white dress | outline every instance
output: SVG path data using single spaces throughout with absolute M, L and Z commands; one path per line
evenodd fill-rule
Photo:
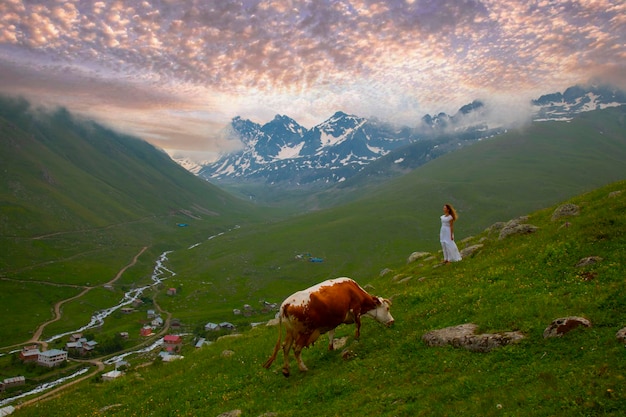
M 454 240 L 451 239 L 451 227 L 450 225 L 453 219 L 451 215 L 442 215 L 441 218 L 440 240 L 442 247 L 444 259 L 446 261 L 454 262 L 459 261 L 462 259 L 456 244 Z

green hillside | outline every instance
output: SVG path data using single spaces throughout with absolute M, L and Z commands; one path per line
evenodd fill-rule
M 269 371 L 261 367 L 271 352 L 277 337 L 277 328 L 262 326 L 243 332 L 242 337 L 222 339 L 199 350 L 192 347 L 192 336 L 179 361 L 141 366 L 152 359 L 146 356 L 135 357 L 124 377 L 108 383 L 94 378 L 66 389 L 61 395 L 17 409 L 14 416 L 131 416 L 215 416 L 238 409 L 242 416 L 334 416 L 357 415 L 401 416 L 488 416 L 623 415 L 626 411 L 624 344 L 616 339 L 616 331 L 626 326 L 625 290 L 626 240 L 626 182 L 621 181 L 565 201 L 579 207 L 579 215 L 552 219 L 557 205 L 530 213 L 523 222 L 538 227 L 535 233 L 498 238 L 498 232 L 486 231 L 471 237 L 464 244 L 482 244 L 480 251 L 458 263 L 440 267 L 438 256 L 407 264 L 403 262 L 390 264 L 391 271 L 383 276 L 359 277 L 359 283 L 372 285 L 372 293 L 393 298 L 392 313 L 396 321 L 392 328 L 385 328 L 370 320 L 364 320 L 360 341 L 353 341 L 354 326 L 340 326 L 335 337 L 348 337 L 344 350 L 327 351 L 325 337 L 302 354 L 310 372 L 294 371 L 289 379 L 280 374 L 280 357 Z M 467 323 L 479 325 L 479 333 L 520 331 L 525 337 L 518 343 L 481 353 L 451 346 L 429 347 L 421 339 L 426 332 Z M 591 328 L 579 327 L 559 338 L 544 339 L 544 330 L 554 319 L 579 315 L 591 321 Z M 577 267 L 582 258 L 597 256 L 597 263 Z
M 120 283 L 124 285 L 137 285 L 149 279 L 155 260 L 163 251 L 185 247 L 236 226 L 260 221 L 269 217 L 270 213 L 232 196 L 191 174 L 172 161 L 166 154 L 143 141 L 114 132 L 92 122 L 76 119 L 62 109 L 50 113 L 35 109 L 23 100 L 1 99 L 0 104 L 0 270 L 0 333 L 6 345 L 28 340 L 37 325 L 49 318 L 53 303 L 77 294 L 86 286 L 97 286 L 109 281 L 145 247 L 146 251 Z M 123 289 L 119 288 L 113 293 L 106 293 L 78 310 L 71 310 L 77 322 L 66 322 L 66 332 L 78 323 L 85 324 L 94 310 L 110 306 L 111 300 L 122 297 Z M 29 305 L 29 314 L 20 314 L 22 305 Z
M 522 296 L 533 300 L 533 290 L 545 287 L 554 273 L 560 279 L 568 271 L 563 256 L 577 256 L 596 248 L 600 253 L 614 251 L 613 241 L 623 243 L 623 222 L 608 216 L 623 212 L 623 197 L 605 201 L 604 194 L 624 187 L 623 183 L 580 197 L 585 208 L 587 233 L 597 223 L 595 239 L 558 244 L 553 233 L 519 253 L 495 241 L 481 252 L 492 254 L 476 267 L 470 259 L 449 269 L 433 268 L 439 255 L 419 267 L 404 265 L 413 251 L 437 252 L 441 207 L 449 201 L 461 214 L 455 228 L 461 247 L 472 245 L 487 226 L 533 212 L 626 177 L 625 107 L 586 113 L 568 123 L 540 123 L 452 152 L 383 185 L 338 189 L 306 198 L 324 200 L 331 208 L 294 216 L 284 207 L 263 208 L 246 203 L 194 177 L 144 141 L 118 134 L 91 122 L 77 120 L 63 110 L 45 114 L 31 109 L 26 102 L 5 100 L 0 107 L 0 162 L 3 168 L 0 195 L 0 338 L 0 379 L 24 372 L 31 383 L 54 380 L 55 374 L 39 375 L 34 369 L 16 367 L 8 352 L 30 340 L 38 326 L 53 319 L 53 305 L 63 299 L 62 319 L 45 325 L 40 341 L 84 326 L 95 312 L 115 306 L 132 289 L 149 284 L 162 256 L 167 280 L 144 291 L 141 305 L 131 315 L 117 312 L 87 334 L 103 347 L 130 349 L 151 341 L 138 336 L 149 308 L 181 323 L 180 332 L 213 340 L 223 333 L 204 332 L 206 322 L 232 321 L 240 330 L 273 317 L 274 312 L 262 311 L 262 301 L 277 303 L 294 291 L 331 277 L 350 276 L 363 283 L 373 282 L 378 293 L 400 297 L 393 307 L 404 314 L 404 322 L 434 318 L 431 326 L 398 325 L 388 333 L 397 341 L 394 357 L 412 354 L 422 332 L 446 323 L 455 324 L 458 317 L 475 317 L 482 329 L 497 331 L 514 328 L 537 333 L 539 328 L 529 319 L 509 319 L 508 313 L 544 318 L 564 306 L 570 311 L 587 302 L 590 290 L 573 301 L 562 287 L 552 294 L 565 294 L 567 299 L 546 312 L 527 306 L 484 311 L 483 291 L 500 303 L 515 301 L 512 295 L 491 293 L 512 287 L 503 277 L 510 273 L 536 276 L 540 281 L 521 284 Z M 234 399 L 250 398 L 251 403 L 237 402 L 249 410 L 270 409 L 265 401 L 274 391 L 284 396 L 290 382 L 273 382 L 274 373 L 229 373 L 240 364 L 219 359 L 219 352 L 209 350 L 205 365 L 187 375 L 213 405 L 187 398 L 180 406 L 163 387 L 155 397 L 133 392 L 136 399 L 168 398 L 167 412 L 158 415 L 215 415 Z M 299 405 L 327 391 L 340 416 L 354 406 L 349 395 L 336 404 L 332 399 L 343 391 L 345 383 L 325 385 L 331 374 L 311 385 L 301 378 Z M 247 364 L 261 363 L 274 344 L 275 330 L 254 330 L 263 335 L 241 360 Z M 407 403 L 429 401 L 405 387 L 380 404 Z M 372 345 L 353 345 L 358 357 L 386 347 L 387 339 L 380 338 Z M 435 362 L 440 354 L 433 353 L 429 362 L 418 362 L 414 369 L 438 369 L 445 374 L 447 367 Z M 322 349 L 313 351 L 312 361 L 339 367 Z M 342 380 L 371 380 L 358 366 Z M 217 388 L 206 385 L 197 372 L 217 375 Z M 248 349 L 250 335 L 233 342 L 235 352 Z M 391 276 L 416 278 L 402 291 Z M 439 404 L 452 387 L 443 383 L 443 391 L 428 400 Z M 129 415 L 127 407 L 114 406 L 104 415 Z M 76 396 L 75 410 L 88 410 L 86 397 Z M 543 211 L 536 218 L 541 230 L 551 230 Z M 173 368 L 168 364 L 147 379 L 158 380 Z M 466 385 L 453 387 L 477 396 L 471 378 Z M 623 275 L 621 254 L 609 266 Z M 543 309 L 551 298 L 540 291 L 538 305 Z M 49 348 L 63 348 L 67 339 L 51 340 Z M 459 356 L 454 363 L 467 365 L 475 356 Z M 285 415 L 298 415 L 295 404 L 282 409 Z M 393 371 L 407 380 L 408 365 Z M 620 307 L 619 301 L 609 301 L 598 309 Z M 496 362 L 487 362 L 476 370 L 486 373 Z M 438 277 L 421 292 L 420 281 Z M 554 371 L 546 379 L 563 378 L 562 370 Z M 447 287 L 448 271 L 460 271 Z M 251 314 L 232 314 L 250 304 Z M 114 338 L 123 331 L 131 336 L 123 342 Z M 260 377 L 263 390 L 249 384 Z M 375 361 L 366 363 L 367 369 L 380 369 Z M 137 371 L 135 381 L 145 381 L 143 371 Z M 385 267 L 395 272 L 378 278 Z M 426 414 L 447 414 L 441 410 L 422 411 Z M 169 287 L 177 290 L 176 296 L 166 296 Z M 86 384 L 97 391 L 107 386 Z M 400 408 L 397 414 L 417 415 Z M 426 310 L 409 311 L 425 303 Z M 131 407 L 142 411 L 140 403 L 131 403 Z M 154 387 L 137 382 L 149 392 Z M 77 369 L 72 363 L 63 373 Z M 133 365 L 151 358 L 139 357 Z M 606 295 L 593 292 L 599 301 Z M 461 408 L 464 398 L 455 398 Z M 354 388 L 363 396 L 365 388 Z M 470 306 L 480 307 L 475 315 Z
M 43 113 L 29 107 L 26 102 L 5 99 L 0 102 L 0 154 L 2 165 L 2 203 L 1 222 L 3 235 L 24 236 L 107 226 L 111 224 L 138 220 L 151 216 L 164 216 L 186 210 L 197 216 L 226 217 L 230 220 L 250 215 L 252 208 L 215 187 L 196 178 L 170 159 L 166 154 L 143 141 L 116 133 L 92 122 L 77 120 L 63 109 L 50 113 Z
M 467 188 L 468 196 L 481 198 L 485 203 L 496 202 L 500 196 L 506 196 L 511 202 L 499 204 L 495 211 L 508 210 L 510 205 L 526 204 L 519 212 L 540 207 L 535 203 L 547 197 L 551 203 L 624 177 L 624 155 L 626 151 L 626 106 L 620 107 L 582 113 L 569 122 L 535 122 L 521 129 L 511 130 L 506 134 L 487 139 L 463 149 L 440 156 L 444 161 L 433 161 L 398 179 L 380 186 L 371 186 L 369 179 L 375 176 L 377 171 L 386 172 L 395 168 L 377 165 L 394 165 L 393 161 L 398 158 L 393 153 L 368 167 L 358 176 L 326 192 L 313 196 L 310 200 L 320 200 L 316 204 L 325 206 L 348 202 L 371 195 L 373 199 L 385 196 L 393 204 L 398 193 L 407 193 L 411 195 L 423 188 L 433 187 L 440 190 L 443 197 L 453 197 Z M 415 153 L 420 156 L 423 152 L 420 142 L 409 146 L 416 148 Z M 408 154 L 412 151 L 402 151 Z
M 214 245 L 204 245 L 194 250 L 173 253 L 170 258 L 174 269 L 184 275 L 186 284 L 209 277 L 216 287 L 215 294 L 238 294 L 232 297 L 216 297 L 209 308 L 199 300 L 186 307 L 172 306 L 173 311 L 187 310 L 205 318 L 216 302 L 224 312 L 252 299 L 276 298 L 305 285 L 336 276 L 349 275 L 365 279 L 375 276 L 390 264 L 403 263 L 412 252 L 439 249 L 438 234 L 443 203 L 450 202 L 457 208 L 460 216 L 455 228 L 458 240 L 479 233 L 495 222 L 508 220 L 626 177 L 626 127 L 624 123 L 625 107 L 586 114 L 568 123 L 542 123 L 487 140 L 443 156 L 398 179 L 388 182 L 384 186 L 366 190 L 360 199 L 335 207 L 303 215 L 260 227 L 242 228 Z M 324 259 L 323 263 L 313 263 L 295 259 L 301 253 Z M 247 289 L 243 296 L 235 288 Z
M 120 165 L 117 159 L 137 154 L 128 150 L 149 145 L 136 140 L 122 141 L 119 135 L 110 133 L 113 159 L 106 159 L 106 140 L 94 141 L 101 147 L 94 151 L 90 141 L 73 140 L 66 147 L 85 149 L 81 158 L 72 156 L 69 165 L 59 155 L 60 145 L 44 147 L 35 139 L 29 152 L 16 153 L 15 134 L 30 137 L 26 127 L 34 124 L 27 116 L 13 117 L 24 129 L 10 130 L 2 144 L 12 149 L 1 154 L 13 167 L 2 174 L 26 176 L 23 180 L 8 179 L 4 184 L 28 184 L 24 191 L 40 188 L 42 192 L 30 192 L 27 198 L 16 198 L 16 191 L 4 191 L 2 218 L 9 216 L 11 227 L 3 226 L 3 252 L 0 274 L 18 282 L 2 280 L 1 304 L 8 317 L 0 329 L 13 344 L 26 340 L 43 318 L 47 319 L 54 300 L 65 299 L 67 293 L 78 294 L 81 289 L 37 284 L 25 286 L 25 281 L 70 285 L 103 284 L 116 275 L 145 245 L 148 249 L 122 277 L 114 293 L 92 294 L 93 300 L 87 304 L 78 299 L 65 305 L 73 320 L 67 318 L 49 327 L 43 337 L 74 329 L 87 322 L 94 309 L 110 307 L 128 288 L 148 281 L 156 259 L 164 251 L 173 251 L 169 256 L 170 268 L 177 273 L 167 284 L 185 290 L 185 296 L 164 301 L 164 307 L 192 328 L 206 321 L 228 319 L 233 309 L 265 299 L 275 301 L 300 287 L 344 274 L 367 280 L 388 266 L 404 262 L 412 251 L 437 250 L 440 209 L 446 201 L 455 205 L 461 215 L 456 228 L 457 240 L 476 234 L 497 221 L 510 219 L 625 177 L 626 169 L 625 107 L 585 113 L 569 123 L 557 122 L 539 123 L 450 153 L 382 186 L 352 192 L 340 190 L 354 200 L 340 206 L 272 222 L 258 222 L 262 218 L 284 218 L 286 213 L 249 206 L 187 173 L 156 150 Z M 57 128 L 39 129 L 49 136 L 73 123 L 76 128 L 58 139 L 84 137 L 70 133 L 82 127 L 61 111 L 53 120 L 62 120 Z M 26 318 L 11 313 L 22 300 L 10 296 L 19 288 L 34 311 Z M 104 332 L 133 329 L 130 323 L 106 324 Z M 53 170 L 54 186 L 46 182 L 41 167 L 59 166 Z M 189 251 L 181 250 L 225 231 L 229 232 Z M 80 160 L 103 160 L 90 169 Z M 89 214 L 95 216 L 96 227 L 86 225 Z M 14 229 L 32 228 L 31 234 L 19 234 Z M 321 259 L 321 263 L 308 262 L 309 256 Z M 37 213 L 23 222 L 25 212 Z M 5 120 L 3 129 L 12 129 L 10 122 Z M 76 185 L 59 190 L 61 184 L 72 184 Z M 182 222 L 191 225 L 185 228 L 175 226 Z M 74 188 L 82 190 L 67 198 Z M 107 223 L 99 219 L 114 217 Z M 43 200 L 26 205 L 35 198 Z M 240 319 L 244 324 L 254 319 Z M 54 213 L 70 213 L 64 217 Z

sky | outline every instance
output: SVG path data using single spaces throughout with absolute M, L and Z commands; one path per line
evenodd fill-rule
M 496 120 L 508 122 L 528 118 L 529 100 L 579 84 L 602 83 L 626 89 L 626 0 L 321 0 L 126 0 L 100 1 L 50 0 L 0 0 L 0 94 L 23 97 L 39 106 L 61 106 L 124 133 L 137 135 L 174 156 L 210 161 L 241 146 L 224 132 L 236 115 L 263 125 L 279 114 L 289 116 L 308 129 L 324 121 L 338 111 L 406 126 L 416 126 L 425 114 L 456 113 L 460 107 L 477 99 L 483 101 Z

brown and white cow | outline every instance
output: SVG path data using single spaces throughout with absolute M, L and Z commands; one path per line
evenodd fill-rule
M 282 330 L 282 325 L 284 321 L 286 332 L 285 340 L 282 346 L 284 357 L 283 375 L 289 376 L 289 352 L 293 346 L 294 354 L 300 370 L 304 372 L 308 370 L 301 358 L 301 351 L 315 342 L 321 334 L 329 332 L 329 350 L 333 350 L 333 341 L 335 328 L 343 323 L 348 324 L 355 323 L 356 327 L 355 339 L 360 337 L 361 316 L 370 317 L 388 326 L 392 325 L 394 320 L 389 311 L 390 301 L 367 293 L 353 280 L 346 277 L 328 280 L 304 290 L 294 293 L 282 302 L 279 312 L 279 337 L 271 357 L 264 364 L 264 368 L 269 368 L 275 359 L 281 344 Z

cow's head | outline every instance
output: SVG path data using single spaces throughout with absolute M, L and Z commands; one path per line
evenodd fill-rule
M 372 296 L 375 303 L 375 308 L 365 313 L 367 315 L 373 318 L 377 321 L 387 326 L 391 326 L 394 322 L 394 319 L 390 313 L 391 300 L 385 299 L 380 297 Z

